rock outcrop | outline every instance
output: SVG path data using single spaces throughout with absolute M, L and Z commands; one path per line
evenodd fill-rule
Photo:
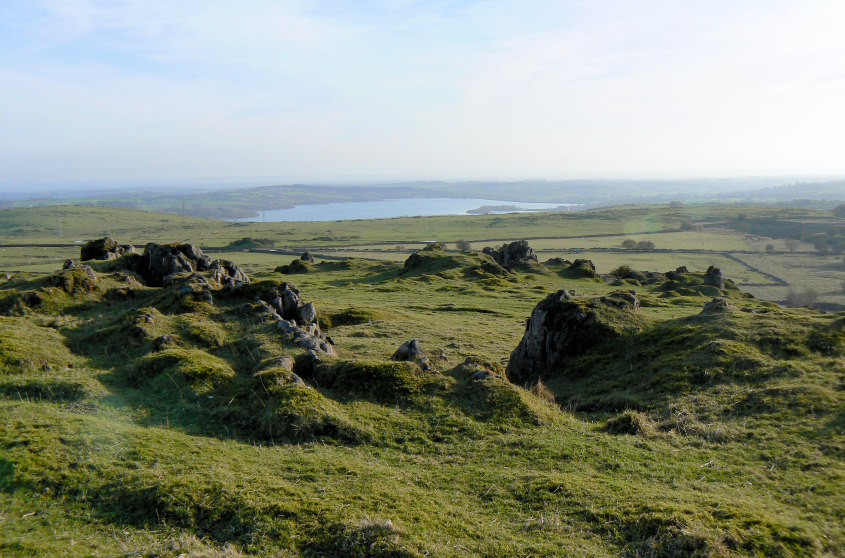
M 506 268 L 527 264 L 531 262 L 538 263 L 538 258 L 534 251 L 524 239 L 507 244 L 503 244 L 500 248 L 485 247 L 482 252 L 490 256 L 500 265 Z
M 250 281 L 248 275 L 232 262 L 227 260 L 213 260 L 202 252 L 200 248 L 191 244 L 159 244 L 151 243 L 146 246 L 136 271 L 143 276 L 149 286 L 164 286 L 170 283 L 174 275 L 182 273 L 209 272 L 209 277 L 219 285 L 233 287 Z
M 428 357 L 423 350 L 420 343 L 417 339 L 412 339 L 402 344 L 391 357 L 391 360 L 398 361 L 408 361 L 417 363 L 423 370 L 428 370 L 432 368 Z
M 735 307 L 730 301 L 722 297 L 716 297 L 706 303 L 705 304 L 701 312 L 702 313 L 708 313 L 725 311 L 730 309 L 734 309 Z
M 90 241 L 81 246 L 80 253 L 80 258 L 82 261 L 97 260 L 109 260 L 116 259 L 127 253 L 138 253 L 133 245 L 118 245 L 116 241 L 109 237 L 102 238 Z
M 705 285 L 710 285 L 715 287 L 719 289 L 724 289 L 725 287 L 724 276 L 720 269 L 712 265 L 707 268 L 705 275 L 704 280 Z
M 322 355 L 337 356 L 332 340 L 322 332 L 319 326 L 317 311 L 313 302 L 303 303 L 301 299 L 300 291 L 292 284 L 284 282 L 279 285 L 276 296 L 268 303 L 262 299 L 258 301 L 263 311 L 271 316 L 280 332 L 284 335 L 289 335 L 292 342 L 298 347 Z
M 527 322 L 523 337 L 516 349 L 512 352 L 506 371 L 507 377 L 514 383 L 523 384 L 553 373 L 565 373 L 565 366 L 568 360 L 581 354 L 602 342 L 618 337 L 638 320 L 636 313 L 640 303 L 631 291 L 617 291 L 605 296 L 587 299 L 576 299 L 565 290 L 561 290 L 548 296 L 536 306 Z
M 303 261 L 310 263 L 315 263 L 315 259 L 313 255 L 310 250 L 307 250 L 301 255 L 300 260 Z

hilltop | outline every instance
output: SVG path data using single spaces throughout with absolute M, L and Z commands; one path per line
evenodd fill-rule
M 281 271 L 252 270 L 171 238 L 116 237 L 119 243 L 102 243 L 104 260 L 66 262 L 49 273 L 14 273 L 0 285 L 0 376 L 2 547 L 4 554 L 370 556 L 625 555 L 629 556 L 834 555 L 842 553 L 843 457 L 842 388 L 845 315 L 782 307 L 750 296 L 716 268 L 639 270 L 604 278 L 587 259 L 496 260 L 498 253 L 430 246 L 400 261 L 301 259 Z

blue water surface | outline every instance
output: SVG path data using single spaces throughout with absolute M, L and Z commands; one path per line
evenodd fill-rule
M 531 210 L 554 209 L 560 207 L 573 207 L 577 204 L 543 203 L 535 203 L 469 198 L 414 198 L 412 199 L 395 199 L 360 202 L 343 202 L 296 206 L 292 208 L 262 211 L 259 216 L 237 219 L 235 221 L 265 221 L 269 222 L 288 221 L 323 221 L 389 218 L 410 216 L 465 215 L 468 211 L 485 206 L 516 206 L 523 210 Z

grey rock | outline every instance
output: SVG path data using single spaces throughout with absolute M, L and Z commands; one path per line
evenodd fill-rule
M 299 330 L 298 328 L 290 322 L 281 318 L 276 323 L 278 329 L 285 333 L 292 333 Z
M 491 377 L 496 377 L 496 374 L 489 370 L 482 368 L 478 369 L 469 376 L 474 380 L 482 380 Z
M 284 308 L 282 300 L 280 296 L 276 296 L 271 302 L 271 306 L 275 309 L 277 313 L 283 316 L 284 314 Z
M 279 367 L 292 372 L 294 365 L 294 359 L 289 356 L 283 356 L 277 358 L 273 360 L 273 366 Z
M 603 340 L 620 337 L 618 327 L 598 317 L 609 312 L 619 314 L 617 319 L 624 320 L 630 311 L 632 315 L 638 306 L 635 295 L 629 292 L 619 291 L 606 296 L 579 302 L 567 298 L 564 290 L 549 295 L 536 306 L 527 321 L 522 340 L 512 353 L 505 374 L 514 383 L 523 384 L 553 372 L 566 374 L 565 365 L 569 359 L 582 354 Z M 589 308 L 604 308 L 602 315 Z
M 724 276 L 720 269 L 710 265 L 706 271 L 704 280 L 704 284 L 713 286 L 719 289 L 724 289 Z
M 228 260 L 215 260 L 207 264 L 207 268 L 210 273 L 211 279 L 223 286 L 235 287 L 240 285 L 249 283 L 250 279 L 242 269 L 232 262 Z M 201 265 L 206 265 L 202 262 Z
M 315 263 L 315 259 L 313 255 L 310 250 L 306 250 L 301 256 L 299 260 L 304 261 L 311 263 Z
M 311 324 L 316 322 L 317 316 L 316 309 L 312 301 L 301 306 L 297 310 L 297 318 L 299 323 L 306 324 Z
M 538 262 L 538 259 L 534 251 L 525 240 L 521 240 L 502 245 L 500 248 L 485 247 L 482 252 L 492 257 L 497 263 L 506 268 L 531 262 Z
M 158 351 L 162 350 L 167 347 L 176 345 L 178 342 L 178 338 L 170 334 L 166 334 L 161 336 L 154 340 L 154 348 Z
M 429 359 L 423 350 L 420 343 L 417 339 L 413 339 L 404 343 L 403 343 L 391 357 L 391 360 L 398 361 L 409 361 L 417 363 L 422 368 L 425 370 L 429 370 L 431 368 Z
M 281 284 L 280 293 L 280 297 L 282 301 L 283 316 L 289 320 L 298 318 L 297 310 L 301 303 L 300 294 L 298 290 L 292 285 L 286 282 Z
M 705 304 L 701 312 L 702 313 L 708 313 L 725 311 L 736 307 L 726 299 L 721 297 L 716 297 L 706 303 Z
M 80 258 L 82 261 L 95 260 L 107 260 L 114 259 L 123 254 L 123 249 L 114 240 L 109 237 L 105 237 L 100 239 L 92 240 L 82 245 L 80 249 Z

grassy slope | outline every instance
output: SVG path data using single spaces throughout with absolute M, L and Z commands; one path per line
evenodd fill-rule
M 546 555 L 835 555 L 843 552 L 842 317 L 803 310 L 781 310 L 730 289 L 724 293 L 738 308 L 715 314 L 698 314 L 711 295 L 697 274 L 675 290 L 634 285 L 642 301 L 643 329 L 575 360 L 569 373 L 549 370 L 544 380 L 556 394 L 559 407 L 494 377 L 474 382 L 460 362 L 468 356 L 501 370 L 522 334 L 522 320 L 545 294 L 566 285 L 581 296 L 603 294 L 619 287 L 590 279 L 568 279 L 565 266 L 495 274 L 480 255 L 426 251 L 417 268 L 403 272 L 401 264 L 356 261 L 316 264 L 308 273 L 285 276 L 265 271 L 246 293 L 215 293 L 215 305 L 178 301 L 172 289 L 141 288 L 126 300 L 118 263 L 100 263 L 97 291 L 65 293 L 51 277 L 12 280 L 0 287 L 0 362 L 0 510 L 0 548 L 4 554 L 305 555 L 457 556 Z M 256 314 L 240 308 L 281 280 L 292 280 L 317 307 L 338 347 L 340 360 L 313 374 L 298 370 L 314 388 L 292 387 L 284 370 L 272 367 L 272 357 L 299 353 Z M 441 374 L 385 361 L 400 343 L 412 337 L 420 338 Z M 152 340 L 166 332 L 180 337 L 180 346 L 155 353 Z M 26 308 L 19 295 L 36 289 L 44 299 L 40 307 Z M 741 312 L 740 306 L 769 311 L 763 315 Z

